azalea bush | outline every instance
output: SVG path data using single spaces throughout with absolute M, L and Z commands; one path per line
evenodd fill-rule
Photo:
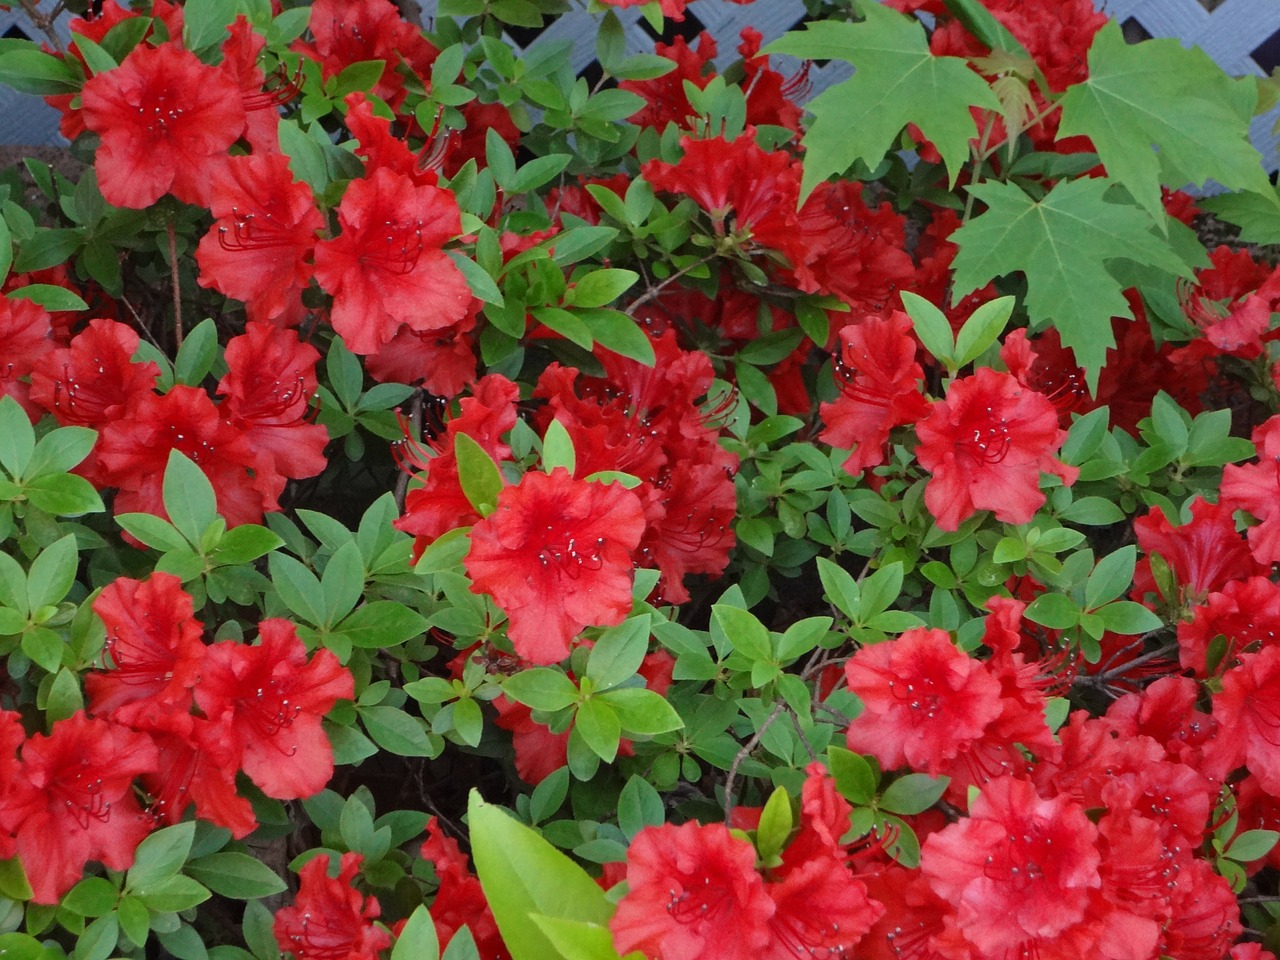
M 566 0 L 443 0 L 427 31 L 388 0 L 152 0 L 127 8 L 112 0 L 83 6 L 65 41 L 0 40 L 0 80 L 57 107 L 74 164 L 25 163 L 0 177 L 0 953 L 19 958 L 238 960 L 981 958 L 1260 960 L 1280 943 L 1280 332 L 1280 276 L 1264 248 L 1203 243 L 1207 209 L 1255 245 L 1280 241 L 1280 200 L 1247 136 L 1251 119 L 1277 100 L 1274 82 L 1227 78 L 1202 52 L 1162 39 L 1132 45 L 1086 0 L 808 0 L 805 24 L 770 44 L 746 29 L 736 54 L 680 33 L 683 0 L 641 6 L 663 42 L 629 55 L 614 2 L 593 6 L 599 73 L 576 77 L 562 41 L 516 56 L 503 31 L 550 25 Z M 851 77 L 809 98 L 815 63 L 851 64 Z

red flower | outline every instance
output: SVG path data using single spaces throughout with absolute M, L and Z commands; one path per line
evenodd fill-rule
M 35 422 L 42 413 L 29 396 L 29 387 L 25 380 L 33 372 L 47 363 L 53 344 L 50 314 L 31 300 L 0 296 L 0 397 L 11 395 Z
M 632 555 L 644 530 L 644 514 L 638 497 L 618 484 L 603 485 L 574 479 L 561 467 L 548 474 L 533 471 L 500 493 L 496 510 L 472 528 L 470 550 L 464 562 L 474 593 L 488 593 L 510 618 L 509 635 L 518 655 L 536 664 L 553 664 L 567 656 L 573 639 L 588 625 L 615 625 L 622 622 L 631 607 Z
M 837 361 L 838 381 L 842 393 L 835 401 L 821 404 L 820 413 L 826 425 L 819 438 L 824 442 L 852 451 L 842 467 L 855 477 L 868 468 L 884 462 L 886 445 L 893 427 L 917 422 L 928 407 L 919 384 L 924 372 L 915 359 L 917 341 L 911 336 L 912 322 L 905 313 L 896 311 L 887 319 L 871 317 L 841 329 L 842 350 Z
M 355 852 L 342 854 L 339 877 L 329 878 L 330 857 L 319 854 L 299 870 L 300 886 L 293 905 L 275 913 L 273 932 L 280 949 L 299 960 L 379 960 L 379 951 L 391 946 L 392 938 L 386 930 L 372 923 L 380 914 L 380 906 L 376 898 L 363 896 L 354 886 L 363 857 Z
M 908 631 L 897 639 L 861 648 L 846 664 L 847 685 L 861 700 L 864 708 L 847 729 L 848 749 L 875 756 L 886 770 L 906 766 L 937 776 L 944 762 L 957 756 L 967 743 L 980 737 L 986 728 L 1001 713 L 1000 684 L 980 662 L 959 651 L 946 631 L 922 628 Z
M 51 413 L 63 425 L 80 425 L 99 429 L 114 421 L 124 418 L 140 396 L 150 394 L 160 372 L 154 362 L 134 363 L 132 358 L 140 342 L 139 335 L 127 325 L 108 319 L 92 319 L 86 328 L 73 338 L 69 346 L 50 351 L 46 342 L 40 366 L 31 372 L 31 396 L 33 401 Z
M 462 319 L 444 328 L 422 332 L 403 326 L 376 352 L 365 359 L 365 369 L 376 381 L 421 385 L 426 392 L 438 397 L 452 398 L 462 392 L 468 384 L 476 379 L 477 364 L 471 331 L 475 328 L 476 309 L 474 303 Z
M 12 859 L 16 853 L 15 835 L 17 828 L 25 817 L 39 801 L 35 790 L 19 776 L 21 767 L 17 757 L 17 751 L 27 738 L 21 722 L 21 715 L 15 711 L 0 710 L 0 859 Z
M 310 187 L 294 179 L 287 156 L 279 155 L 234 156 L 211 175 L 209 209 L 217 221 L 196 248 L 200 285 L 244 302 L 251 320 L 280 321 L 296 318 L 302 311 L 301 294 L 310 281 L 312 267 L 306 262 L 316 242 L 316 233 L 324 227 L 324 220 L 316 206 Z
M 352 181 L 337 211 L 341 234 L 317 246 L 315 276 L 321 287 L 335 297 L 330 320 L 352 353 L 372 354 L 390 340 L 402 324 L 417 332 L 441 330 L 465 318 L 473 297 L 465 278 L 440 247 L 461 232 L 460 212 L 450 191 L 416 183 L 383 167 L 366 179 Z
M 503 942 L 479 881 L 471 871 L 468 859 L 455 841 L 440 830 L 437 820 L 433 815 L 426 825 L 427 838 L 421 847 L 420 856 L 434 865 L 439 884 L 430 911 L 442 949 L 446 949 L 453 937 L 462 926 L 466 925 L 473 937 L 481 960 L 509 960 L 510 954 Z
M 759 960 L 774 937 L 768 925 L 777 909 L 755 867 L 755 852 L 750 842 L 733 837 L 724 825 L 691 823 L 644 828 L 633 840 L 627 854 L 627 881 L 629 889 L 609 924 L 619 954 L 640 950 L 651 960 L 696 960 L 714 955 L 718 960 Z
M 1241 466 L 1230 463 L 1225 467 L 1220 492 L 1220 503 L 1229 510 L 1243 509 L 1263 522 L 1248 529 L 1247 537 L 1250 550 L 1257 561 L 1268 566 L 1280 560 L 1280 416 L 1274 416 L 1254 429 L 1252 440 L 1257 447 L 1258 463 Z
M 1241 650 L 1277 645 L 1280 632 L 1280 586 L 1264 577 L 1258 576 L 1224 585 L 1222 591 L 1209 594 L 1204 605 L 1195 607 L 1191 621 L 1181 621 L 1176 625 L 1180 665 L 1201 677 L 1207 676 L 1206 657 L 1211 642 L 1221 634 L 1226 641 L 1222 657 L 1213 672 L 1218 673 L 1225 667 L 1231 667 Z
M 115 206 L 143 209 L 170 191 L 183 202 L 204 204 L 211 161 L 223 155 L 245 129 L 245 114 L 238 88 L 220 69 L 202 64 L 194 54 L 173 43 L 157 47 L 141 45 L 134 48 L 119 67 L 93 76 L 83 87 L 83 122 L 102 137 L 95 164 L 103 197 Z
M 1198 603 L 1211 592 L 1221 590 L 1230 582 L 1265 573 L 1267 569 L 1252 557 L 1245 542 L 1236 531 L 1231 508 L 1225 504 L 1212 504 L 1197 496 L 1190 503 L 1191 521 L 1177 528 L 1171 524 L 1160 506 L 1153 507 L 1150 513 L 1133 521 L 1139 548 L 1146 555 L 1139 561 L 1135 570 L 1133 596 L 1137 600 L 1157 589 L 1148 555 L 1158 554 L 1171 568 L 1184 596 L 1164 599 L 1181 603 L 1183 599 Z
M 671 60 L 676 68 L 659 77 L 643 80 L 624 80 L 619 85 L 620 89 L 637 94 L 646 101 L 646 105 L 631 116 L 631 122 L 641 127 L 653 127 L 661 133 L 671 122 L 685 129 L 689 117 L 695 114 L 685 89 L 685 84 L 689 83 L 699 89 L 705 88 L 714 73 L 713 61 L 718 52 L 715 38 L 708 32 L 702 31 L 697 38 L 697 50 L 692 49 L 684 37 L 677 36 L 672 44 L 656 43 L 655 55 Z
M 98 442 L 98 456 L 104 484 L 119 488 L 113 506 L 117 513 L 140 511 L 164 516 L 162 493 L 163 477 L 171 450 L 178 450 L 199 465 L 214 487 L 219 512 L 230 525 L 260 521 L 264 509 L 276 509 L 274 495 L 265 494 L 249 473 L 257 459 L 242 433 L 224 419 L 204 390 L 179 384 L 162 396 L 143 394 L 126 419 L 105 424 Z
M 868 898 L 866 885 L 858 880 L 840 860 L 832 858 L 814 858 L 788 873 L 780 882 L 766 884 L 765 890 L 776 908 L 767 923 L 772 939 L 768 947 L 755 956 L 760 960 L 795 960 L 803 958 L 856 956 L 855 948 L 885 911 L 884 905 Z
M 1040 800 L 1031 784 L 1011 777 L 989 783 L 970 807 L 970 816 L 930 836 L 924 844 L 921 869 L 937 896 L 956 904 L 955 925 L 966 940 L 985 956 L 998 956 L 1050 942 L 1086 918 L 1090 891 L 1100 886 L 1097 830 L 1080 806 L 1061 796 L 1050 800 Z
M 279 107 L 294 97 L 300 91 L 288 78 L 284 66 L 279 67 L 268 90 L 263 89 L 267 79 L 259 63 L 266 46 L 266 38 L 256 30 L 242 13 L 227 27 L 228 35 L 221 45 L 223 57 L 220 69 L 239 90 L 246 117 L 245 139 L 251 147 L 254 155 L 279 154 Z
M 210 720 L 222 726 L 238 757 L 241 768 L 267 795 L 279 799 L 306 798 L 322 790 L 333 773 L 333 751 L 320 721 L 339 699 L 352 699 L 355 680 L 330 651 L 321 649 L 310 660 L 292 622 L 270 618 L 259 625 L 261 644 L 255 647 L 228 640 L 209 647 L 203 674 L 195 691 L 196 703 Z
M 1280 795 L 1280 647 L 1273 646 L 1240 658 L 1241 663 L 1223 674 L 1221 692 L 1213 695 L 1213 717 L 1218 723 L 1218 736 L 1205 750 L 1211 759 L 1206 765 L 1210 774 L 1221 778 L 1243 763 L 1257 778 L 1261 786 L 1273 795 Z
M 171 574 L 157 571 L 145 582 L 120 577 L 104 588 L 92 606 L 106 626 L 105 652 L 112 668 L 87 674 L 85 681 L 92 714 L 109 714 L 127 704 L 142 700 L 153 700 L 176 712 L 186 712 L 193 702 L 191 690 L 199 678 L 206 647 L 201 638 L 202 624 L 194 618 L 193 598 L 182 589 L 180 580 Z
M 1040 472 L 1051 472 L 1070 485 L 1079 472 L 1051 455 L 1067 435 L 1059 428 L 1057 410 L 1044 395 L 1025 389 L 1013 376 L 982 367 L 974 375 L 954 381 L 945 400 L 933 402 L 927 417 L 916 426 L 920 442 L 915 454 L 922 467 L 933 474 L 925 490 L 925 504 L 941 529 L 952 532 L 978 509 L 991 509 L 999 520 L 1009 523 L 1026 523 L 1046 499 L 1039 489 Z
M 283 491 L 287 479 L 301 479 L 319 475 L 328 463 L 324 451 L 330 438 L 325 427 L 308 421 L 309 401 L 317 386 L 315 368 L 321 354 L 312 346 L 301 342 L 296 332 L 260 322 L 249 321 L 243 335 L 230 339 L 224 355 L 229 370 L 217 386 L 217 393 L 225 397 L 220 408 L 228 422 L 238 429 L 253 452 L 256 485 L 273 500 Z
M 88 860 L 97 860 L 114 870 L 125 870 L 132 865 L 136 847 L 151 830 L 151 819 L 144 815 L 132 793 L 133 778 L 157 768 L 157 751 L 149 737 L 104 720 L 87 718 L 82 711 L 54 724 L 51 735 L 34 734 L 23 747 L 21 777 L 37 792 L 38 800 L 17 829 L 17 854 L 24 866 L 37 903 L 53 904 L 80 879 Z

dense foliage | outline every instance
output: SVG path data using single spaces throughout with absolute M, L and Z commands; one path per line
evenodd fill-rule
M 82 9 L 69 45 L 0 39 L 0 80 L 55 104 L 79 170 L 31 162 L 0 175 L 0 952 L 22 958 L 229 960 L 735 958 L 1259 960 L 1280 941 L 1280 344 L 1280 274 L 1257 248 L 1203 245 L 1190 186 L 1226 190 L 1203 204 L 1259 242 L 1280 241 L 1280 200 L 1246 134 L 1277 95 L 1273 81 L 1237 80 L 1171 39 L 1131 44 L 1085 0 L 808 0 L 809 20 L 769 46 L 747 29 L 732 67 L 717 73 L 715 41 L 669 33 L 653 54 L 627 55 L 616 1 L 596 5 L 598 73 L 575 76 L 563 41 L 515 55 L 503 30 L 546 26 L 569 7 L 565 0 L 445 0 L 426 33 L 388 0 L 150 0 L 130 9 L 109 0 Z M 852 77 L 804 103 L 816 61 L 851 63 Z M 643 6 L 656 29 L 680 24 L 687 0 Z

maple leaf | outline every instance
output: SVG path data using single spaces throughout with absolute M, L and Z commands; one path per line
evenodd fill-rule
M 891 148 L 898 134 L 909 123 L 915 123 L 939 150 L 953 183 L 969 153 L 969 143 L 978 133 L 971 105 L 999 112 L 1001 105 L 985 82 L 961 58 L 932 55 L 921 23 L 877 3 L 863 1 L 858 6 L 865 19 L 858 23 L 824 21 L 806 24 L 806 31 L 789 33 L 767 47 L 767 52 L 788 54 L 807 59 L 838 59 L 855 65 L 856 74 L 812 100 L 807 106 L 814 119 L 802 142 L 805 152 L 801 202 L 822 179 L 845 170 L 858 159 L 874 169 Z
M 956 301 L 995 278 L 1020 271 L 1027 277 L 1026 307 L 1035 327 L 1051 321 L 1086 372 L 1091 389 L 1096 387 L 1098 372 L 1104 363 L 1107 348 L 1114 346 L 1111 317 L 1134 317 L 1122 292 L 1123 285 L 1108 269 L 1108 261 L 1123 258 L 1188 277 L 1193 271 L 1171 247 L 1152 232 L 1152 219 L 1137 206 L 1103 198 L 1111 185 L 1099 178 L 1059 183 L 1038 203 L 1015 185 L 987 182 L 968 189 L 989 208 L 951 236 L 960 248 L 953 264 L 955 275 L 953 297 Z
M 1126 44 L 1119 26 L 1113 21 L 1098 33 L 1088 55 L 1089 80 L 1070 87 L 1063 96 L 1059 139 L 1082 134 L 1090 138 L 1111 179 L 1123 184 L 1142 207 L 1161 222 L 1160 184 L 1175 187 L 1214 180 L 1228 188 L 1267 192 L 1269 184 L 1258 153 L 1248 141 L 1249 124 L 1258 95 L 1252 79 L 1243 82 L 1229 78 L 1202 50 L 1183 48 L 1176 39 L 1152 40 L 1133 45 Z

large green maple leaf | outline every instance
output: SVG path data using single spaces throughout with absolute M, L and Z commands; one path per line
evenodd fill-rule
M 1255 84 L 1231 79 L 1201 50 L 1184 48 L 1174 39 L 1152 40 L 1132 45 L 1125 43 L 1120 27 L 1112 21 L 1099 32 L 1088 54 L 1089 79 L 1070 87 L 1063 96 L 1059 138 L 1080 135 L 1089 137 L 1110 177 L 1124 185 L 1142 207 L 1161 222 L 1160 185 L 1179 187 L 1214 180 L 1228 188 L 1267 192 L 1269 184 L 1258 153 L 1248 141 L 1249 121 L 1258 96 Z
M 969 107 L 975 106 L 999 112 L 1001 105 L 986 83 L 961 58 L 932 55 L 921 23 L 871 0 L 861 0 L 858 6 L 865 19 L 858 23 L 824 21 L 806 24 L 806 31 L 789 33 L 768 46 L 766 51 L 813 59 L 839 59 L 855 66 L 854 76 L 826 91 L 806 105 L 814 119 L 802 142 L 805 149 L 802 200 L 821 181 L 860 160 L 874 169 L 891 149 L 898 134 L 909 123 L 915 123 L 936 146 L 954 183 L 968 155 L 970 140 L 979 134 Z
M 1111 185 L 1101 178 L 1061 182 L 1038 202 L 1014 185 L 990 182 L 968 188 L 989 208 L 951 236 L 960 249 L 953 263 L 955 300 L 1001 276 L 1022 272 L 1027 281 L 1026 307 L 1034 327 L 1051 321 L 1086 372 L 1092 390 L 1095 385 L 1108 348 L 1115 345 L 1110 326 L 1112 317 L 1133 317 L 1119 280 L 1108 271 L 1108 262 L 1120 258 L 1190 277 L 1192 268 L 1153 230 L 1153 221 L 1142 209 L 1128 202 L 1112 202 L 1103 197 Z

